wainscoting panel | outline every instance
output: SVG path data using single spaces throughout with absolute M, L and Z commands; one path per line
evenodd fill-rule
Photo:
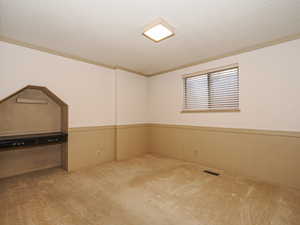
M 87 127 L 73 128 L 69 129 L 68 154 L 68 170 L 73 171 L 78 169 L 116 160 L 122 160 L 126 159 L 147 153 L 149 149 L 149 124 L 132 124 L 128 125 Z
M 117 138 L 117 160 L 122 160 L 126 159 L 147 153 L 149 150 L 149 125 L 147 124 L 136 124 L 134 125 L 121 125 L 117 126 L 117 132 L 116 130 Z
M 102 163 L 109 162 L 115 160 L 115 126 L 100 126 L 96 127 L 87 127 L 73 128 L 69 129 L 68 154 L 68 170 L 71 171 L 77 170 L 81 168 L 93 166 Z
M 151 152 L 161 155 L 178 159 L 195 162 L 211 167 L 224 170 L 229 174 L 247 176 L 259 180 L 291 187 L 300 188 L 300 132 L 286 132 L 276 131 L 218 128 L 190 126 L 174 125 L 152 124 L 150 130 L 150 148 Z

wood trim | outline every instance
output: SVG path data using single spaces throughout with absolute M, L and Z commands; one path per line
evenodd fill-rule
M 73 127 L 68 129 L 70 133 L 71 132 L 81 132 L 97 130 L 110 129 L 125 129 L 130 128 L 141 127 L 150 126 L 150 124 L 146 123 L 142 123 L 140 124 L 135 124 L 117 125 L 102 125 L 98 126 L 82 127 Z
M 104 126 L 99 126 L 83 127 L 77 127 L 69 128 L 68 131 L 71 132 L 86 132 L 99 130 L 108 129 L 114 129 L 117 127 L 114 125 L 102 125 Z
M 182 110 L 181 113 L 201 113 L 216 112 L 240 112 L 240 109 L 208 109 L 206 110 Z
M 239 55 L 240 54 L 250 52 L 259 49 L 275 45 L 294 40 L 300 39 L 300 32 L 296 34 L 287 36 L 277 39 L 269 41 L 252 46 L 247 47 L 245 48 L 230 52 L 215 56 L 204 59 L 180 66 L 157 72 L 158 73 L 147 74 L 147 76 L 151 77 L 153 76 L 160 75 L 178 70 L 202 64 L 220 59 L 231 56 Z
M 118 129 L 122 129 L 135 128 L 149 126 L 149 124 L 147 123 L 142 123 L 140 124 L 132 124 L 120 125 L 116 125 L 117 130 Z
M 54 50 L 44 47 L 25 42 L 13 39 L 8 37 L 2 36 L 0 34 L 0 41 L 2 41 L 11 44 L 17 45 L 23 47 L 29 48 L 35 50 L 62 57 L 67 58 L 78 61 L 94 65 L 99 66 L 110 69 L 118 69 L 137 74 L 143 76 L 148 76 L 147 75 L 141 72 L 137 71 L 127 68 L 116 65 L 110 65 L 99 62 L 78 56 Z
M 121 70 L 131 73 L 133 73 L 140 76 L 147 77 L 149 76 L 143 73 L 138 71 L 132 70 L 128 68 L 123 67 L 118 65 L 119 66 L 115 66 L 114 69 L 115 70 Z
M 239 64 L 237 63 L 233 64 L 232 64 L 224 66 L 214 68 L 201 71 L 195 72 L 189 74 L 183 75 L 183 78 L 187 78 L 197 76 L 205 75 L 209 73 L 212 73 L 222 71 L 224 70 L 238 68 L 239 66 Z
M 236 128 L 213 127 L 186 125 L 166 124 L 156 123 L 146 123 L 142 124 L 138 124 L 118 125 L 107 125 L 101 126 L 87 127 L 83 127 L 69 128 L 69 132 L 81 132 L 95 130 L 112 129 L 116 129 L 140 127 L 158 127 L 163 128 L 186 129 L 190 129 L 206 131 L 211 132 L 222 132 L 235 133 L 252 134 L 259 135 L 280 136 L 293 137 L 300 138 L 300 132 L 295 131 L 291 131 L 269 130 L 254 129 Z
M 20 135 L 24 135 L 36 133 L 40 134 L 45 133 L 59 132 L 62 130 L 37 130 L 31 131 L 33 130 L 29 130 L 25 132 L 22 132 Z M 20 134 L 15 132 L 14 132 L 10 131 L 12 132 L 1 132 L 1 136 L 7 136 L 18 135 Z
M 213 127 L 198 126 L 186 125 L 165 124 L 163 124 L 157 123 L 153 123 L 148 125 L 150 127 L 168 128 L 181 129 L 189 129 L 205 131 L 210 132 L 222 132 L 231 133 L 246 134 L 257 135 L 276 136 L 291 137 L 300 138 L 300 132 L 292 131 L 269 130 L 252 129 L 236 128 Z

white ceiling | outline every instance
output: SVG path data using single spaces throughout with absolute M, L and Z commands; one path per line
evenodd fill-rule
M 24 42 L 80 57 L 115 67 L 119 66 L 145 74 L 153 74 L 242 49 L 265 42 L 300 33 L 300 0 L 294 0 L 150 0 L 57 0 L 0 0 L 0 35 Z M 176 35 L 159 43 L 155 43 L 146 38 L 142 34 L 144 26 L 150 23 L 158 17 L 162 17 L 175 28 Z

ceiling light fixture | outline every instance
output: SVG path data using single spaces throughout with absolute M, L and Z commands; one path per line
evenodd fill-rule
M 172 36 L 176 33 L 174 33 L 174 28 L 165 21 L 163 19 L 159 18 L 149 25 L 145 27 L 143 34 L 145 36 L 155 42 L 159 42 Z

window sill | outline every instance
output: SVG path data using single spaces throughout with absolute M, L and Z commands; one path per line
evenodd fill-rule
M 182 110 L 181 113 L 200 113 L 215 112 L 240 112 L 240 109 L 208 109 L 206 110 Z

